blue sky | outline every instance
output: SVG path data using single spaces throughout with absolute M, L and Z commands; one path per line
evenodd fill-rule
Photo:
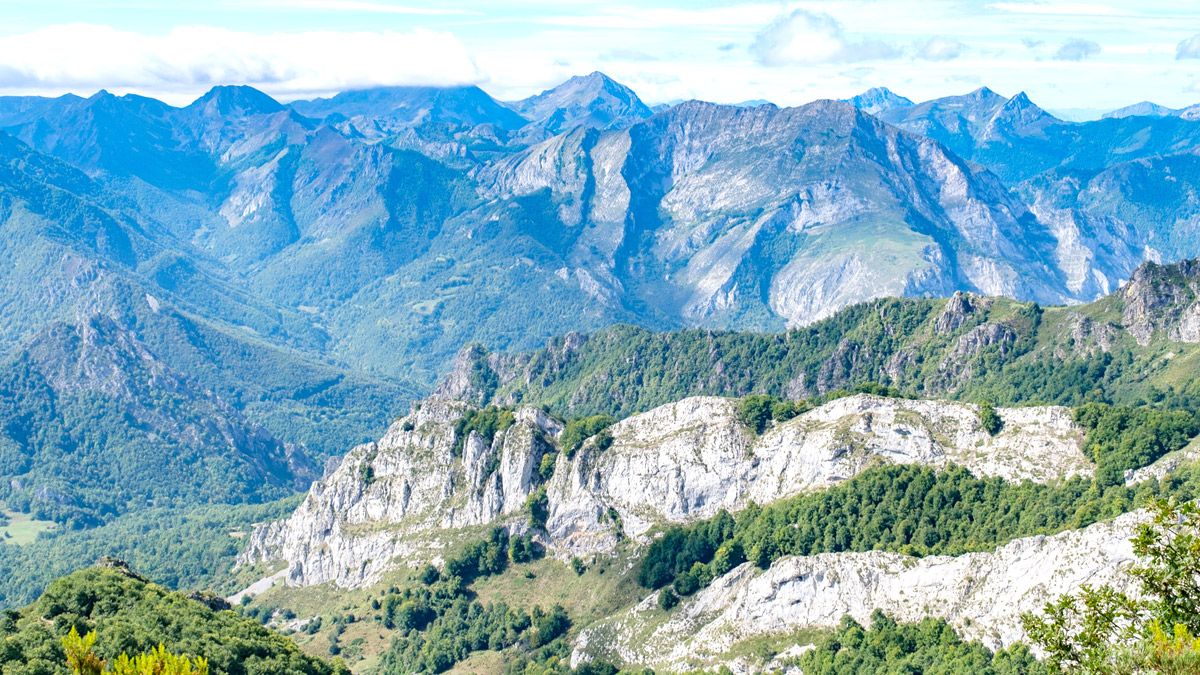
M 848 96 L 872 86 L 885 86 L 916 100 L 961 93 L 986 85 L 1008 96 L 1024 90 L 1043 107 L 1079 117 L 1146 99 L 1177 107 L 1200 101 L 1200 2 L 1171 1 L 941 0 L 843 0 L 819 2 L 642 1 L 626 3 L 559 1 L 434 2 L 374 0 L 46 1 L 0 0 L 0 94 L 136 92 L 183 104 L 217 83 L 247 83 L 285 100 L 380 84 L 478 84 L 499 98 L 517 98 L 545 89 L 571 75 L 600 70 L 633 87 L 650 103 L 695 97 L 724 103 L 763 98 L 784 105 Z

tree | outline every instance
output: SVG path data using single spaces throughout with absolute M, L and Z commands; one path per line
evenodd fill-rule
M 112 668 L 106 670 L 106 663 L 93 652 L 98 635 L 93 631 L 81 637 L 73 626 L 68 634 L 62 638 L 62 646 L 66 656 L 67 663 L 75 675 L 101 675 L 105 673 L 116 675 L 207 675 L 209 671 L 207 661 L 202 657 L 191 658 L 170 653 L 161 644 L 148 652 L 131 657 L 123 652 L 115 661 Z
M 1077 595 L 1066 595 L 1046 605 L 1042 615 L 1025 614 L 1021 619 L 1031 640 L 1045 651 L 1049 664 L 1060 671 L 1099 674 L 1145 672 L 1179 674 L 1200 672 L 1200 525 L 1200 510 L 1196 504 L 1159 500 L 1151 508 L 1152 520 L 1140 526 L 1131 543 L 1142 562 L 1129 571 L 1141 593 L 1131 595 L 1111 587 L 1083 587 Z
M 994 406 L 991 402 L 985 401 L 979 405 L 979 417 L 982 428 L 990 435 L 994 436 L 1002 430 L 1003 426 L 1003 421 L 997 412 Z

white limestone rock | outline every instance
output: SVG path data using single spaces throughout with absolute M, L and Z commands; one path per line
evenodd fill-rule
M 1082 434 L 1062 407 L 1001 409 L 1005 428 L 994 438 L 982 430 L 973 405 L 858 395 L 835 400 L 755 436 L 737 420 L 737 400 L 710 397 L 688 398 L 623 420 L 607 431 L 608 445 L 591 438 L 570 460 L 561 455 L 545 487 L 549 507 L 547 547 L 563 556 L 611 552 L 620 535 L 643 542 L 657 526 L 706 518 L 723 509 L 735 511 L 752 502 L 763 504 L 806 491 L 829 487 L 883 462 L 939 467 L 957 463 L 980 476 L 1040 481 L 1090 473 L 1091 466 L 1080 450 Z M 256 528 L 241 563 L 278 559 L 288 563 L 287 583 L 302 585 L 330 582 L 349 587 L 370 584 L 399 560 L 428 561 L 457 530 L 493 524 L 524 527 L 526 501 L 537 488 L 537 469 L 562 427 L 536 408 L 519 409 L 515 423 L 488 445 L 475 433 L 463 440 L 461 457 L 455 455 L 455 423 L 469 408 L 468 404 L 432 399 L 392 427 L 379 441 L 354 448 L 334 472 L 314 484 L 307 499 L 288 520 Z

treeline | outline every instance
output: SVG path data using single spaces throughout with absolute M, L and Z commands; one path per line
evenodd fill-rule
M 998 478 L 981 479 L 956 466 L 942 471 L 914 465 L 873 468 L 829 490 L 796 496 L 765 507 L 751 506 L 735 516 L 722 512 L 713 518 L 685 526 L 674 526 L 646 549 L 639 566 L 638 582 L 648 588 L 672 587 L 660 597 L 665 606 L 673 605 L 673 596 L 689 595 L 746 560 L 766 569 L 778 557 L 831 552 L 885 550 L 919 556 L 989 550 L 1017 538 L 1079 528 L 1124 513 L 1158 496 L 1173 495 L 1186 500 L 1200 495 L 1200 469 L 1186 468 L 1161 481 L 1148 481 L 1132 487 L 1100 484 L 1080 477 L 1050 485 L 1008 482 Z
M 1115 485 L 1124 481 L 1126 471 L 1146 466 L 1170 452 L 1182 448 L 1200 432 L 1200 413 L 1196 410 L 1178 410 L 1144 407 L 1137 408 L 1091 403 L 1078 407 L 1074 414 L 1075 421 L 1087 430 L 1084 451 L 1095 461 L 1097 480 L 1104 485 Z
M 1041 404 L 1076 406 L 1090 402 L 1179 408 L 1200 406 L 1200 382 L 1182 384 L 1156 346 L 1142 347 L 1116 325 L 1103 349 L 1091 338 L 1077 338 L 1069 328 L 1068 313 L 1089 313 L 1089 307 L 1043 310 L 1036 305 L 1003 299 L 971 300 L 971 310 L 948 321 L 943 318 L 948 300 L 889 298 L 853 306 L 813 325 L 772 334 L 693 329 L 666 333 L 619 325 L 590 335 L 579 345 L 568 348 L 565 339 L 553 340 L 548 347 L 526 354 L 501 358 L 495 367 L 509 376 L 507 383 L 496 386 L 497 376 L 481 351 L 474 362 L 478 370 L 487 371 L 492 400 L 544 406 L 564 417 L 606 415 L 621 418 L 690 396 L 709 395 L 736 397 L 765 393 L 783 400 L 818 397 L 836 391 L 881 384 L 904 396 L 954 398 L 1005 406 Z M 1057 321 L 1045 320 L 1052 311 Z

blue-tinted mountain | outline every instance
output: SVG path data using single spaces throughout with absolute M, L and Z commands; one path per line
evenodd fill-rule
M 291 102 L 290 106 L 300 114 L 324 120 L 351 137 L 385 141 L 394 147 L 417 150 L 447 162 L 473 164 L 511 146 L 513 133 L 526 125 L 529 121 L 476 86 L 443 87 L 405 86 L 374 88 L 344 92 L 330 98 Z
M 52 323 L 0 368 L 0 497 L 11 507 L 74 527 L 96 525 L 138 508 L 187 504 L 255 502 L 281 497 L 306 486 L 320 471 L 297 447 L 287 446 L 223 401 L 162 362 L 130 332 L 105 316 L 92 316 L 72 324 Z
M 554 135 L 581 126 L 606 130 L 626 127 L 652 116 L 653 112 L 644 104 L 632 90 L 598 71 L 585 76 L 576 76 L 553 88 L 531 97 L 513 103 L 512 107 L 523 116 L 531 121 L 533 127 L 544 136 Z
M 1119 247 L 1028 206 L 1037 191 L 1011 188 L 1048 172 L 1090 175 L 1139 158 L 1183 153 L 1196 146 L 1195 126 L 1186 120 L 1133 118 L 1076 125 L 1055 119 L 1021 94 L 1008 99 L 989 90 L 912 105 L 883 89 L 857 99 L 866 108 L 876 101 L 886 126 L 850 106 L 826 101 L 798 108 L 720 106 L 690 101 L 650 116 L 634 93 L 600 74 L 591 74 L 516 104 L 522 115 L 473 87 L 397 87 L 366 90 L 284 106 L 250 87 L 218 87 L 183 109 L 114 96 L 138 136 L 171 140 L 155 145 L 134 176 L 109 171 L 84 155 L 74 163 L 91 175 L 107 213 L 119 203 L 142 230 L 130 239 L 179 301 L 192 288 L 222 289 L 214 298 L 186 300 L 193 320 L 225 327 L 229 313 L 215 297 L 234 298 L 292 322 L 257 333 L 262 342 L 392 377 L 403 373 L 430 384 L 462 343 L 477 340 L 499 348 L 530 346 L 551 334 L 627 321 L 655 327 L 703 326 L 776 327 L 813 321 L 845 305 L 883 294 L 938 294 L 968 290 L 1053 302 L 1091 299 L 1153 253 L 1144 240 Z M 58 113 L 88 101 L 50 100 L 0 102 L 0 110 L 23 110 L 18 132 L 93 119 Z M 160 179 L 179 154 L 199 159 L 210 178 L 181 184 Z M 1178 237 L 1170 255 L 1189 255 L 1187 237 Z
M 1200 155 L 1192 152 L 1134 160 L 1117 164 L 1096 172 L 1055 169 L 1017 186 L 1016 190 L 1041 220 L 1057 233 L 1061 258 L 1072 290 L 1085 294 L 1114 292 L 1144 260 L 1173 261 L 1196 256 L 1200 232 L 1200 197 L 1194 187 L 1200 184 Z
M 90 524 L 147 503 L 117 491 L 105 502 L 92 484 L 87 495 L 70 491 L 77 482 L 61 478 L 51 459 L 106 447 L 116 457 L 168 464 L 176 453 L 195 463 L 245 462 L 247 474 L 228 484 L 242 501 L 278 496 L 312 477 L 311 471 L 295 473 L 284 460 L 308 454 L 320 458 L 369 436 L 366 428 L 380 429 L 414 392 L 402 382 L 360 375 L 321 358 L 329 337 L 296 310 L 284 310 L 249 290 L 237 278 L 139 210 L 111 183 L 94 178 L 0 133 L 0 250 L 9 262 L 0 276 L 5 289 L 0 344 L 5 352 L 0 371 L 11 395 L 0 406 L 9 434 L 1 483 L 14 491 L 9 504 L 38 505 L 55 518 Z M 168 482 L 158 497 L 194 503 L 201 495 L 194 482 Z M 95 416 L 96 427 L 54 427 L 68 416 L 77 422 Z M 118 466 L 115 462 L 95 470 L 101 476 Z M 214 493 L 209 501 L 221 501 L 233 493 Z M 40 490 L 53 482 L 55 492 Z
M 491 166 L 478 178 L 496 198 L 488 208 L 535 208 L 557 221 L 534 232 L 563 257 L 563 275 L 575 279 L 601 303 L 634 308 L 674 323 L 758 327 L 803 323 L 826 316 L 833 308 L 888 294 L 942 293 L 961 287 L 1059 301 L 1066 295 L 1047 257 L 1052 247 L 1048 234 L 993 175 L 975 171 L 936 143 L 906 134 L 844 103 L 824 101 L 797 108 L 740 108 L 689 101 L 623 132 L 574 131 Z M 942 188 L 947 182 L 960 186 L 951 193 Z
M 156 100 L 134 95 L 115 96 L 104 90 L 86 99 L 66 96 L 41 103 L 38 115 L 12 119 L 2 128 L 36 150 L 64 160 L 89 172 L 101 171 L 114 177 L 138 177 L 152 184 L 177 189 L 207 190 L 216 177 L 216 171 L 212 161 L 197 149 L 181 144 L 171 120 L 177 109 Z
M 1143 101 L 1138 103 L 1113 110 L 1104 114 L 1102 118 L 1119 118 L 1135 116 L 1164 117 L 1175 115 L 1177 110 L 1148 101 Z
M 382 87 L 344 92 L 330 98 L 291 102 L 291 107 L 309 117 L 324 118 L 335 115 L 376 125 L 381 128 L 406 128 L 428 123 L 452 124 L 465 127 L 491 125 L 503 130 L 512 131 L 526 124 L 527 120 L 498 102 L 476 86 L 449 87 Z
M 899 95 L 884 87 L 875 87 L 844 101 L 870 114 L 876 114 L 890 110 L 910 107 L 915 104 L 909 99 Z
M 1115 164 L 1159 155 L 1190 151 L 1200 145 L 1200 125 L 1180 117 L 1157 117 L 1133 116 L 1078 123 L 1059 120 L 1037 106 L 1023 93 L 1007 99 L 985 87 L 966 95 L 943 98 L 880 113 L 881 118 L 904 129 L 939 141 L 960 156 L 983 165 L 1006 181 L 1020 182 L 1052 169 L 1098 171 Z
M 1200 119 L 1200 104 L 1177 109 L 1167 107 L 1148 101 L 1144 101 L 1128 106 L 1122 107 L 1104 114 L 1102 118 L 1120 118 L 1137 116 L 1160 117 L 1179 117 L 1184 119 L 1195 120 Z

